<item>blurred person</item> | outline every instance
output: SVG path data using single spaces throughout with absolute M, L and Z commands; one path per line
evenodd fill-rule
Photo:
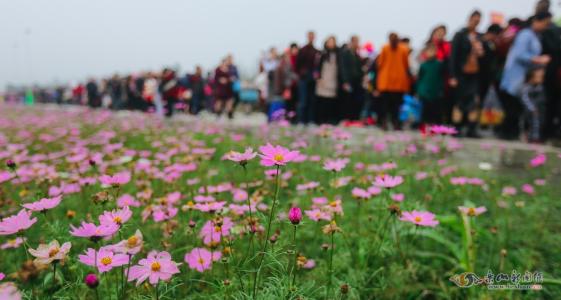
M 428 44 L 423 52 L 424 60 L 421 65 L 419 70 L 417 84 L 417 95 L 422 104 L 422 115 L 421 119 L 423 123 L 430 124 L 441 124 L 443 121 L 443 111 L 444 83 L 445 68 L 444 63 L 437 58 L 437 47 L 433 44 Z
M 463 131 L 467 126 L 467 131 L 466 135 L 469 137 L 478 137 L 477 128 L 477 123 L 479 119 L 478 111 L 480 106 L 479 89 L 479 76 L 481 69 L 480 59 L 484 55 L 484 51 L 481 39 L 481 34 L 477 32 L 477 28 L 481 20 L 481 13 L 476 10 L 470 14 L 467 26 L 456 33 L 452 42 L 452 49 L 450 61 L 450 86 L 455 89 L 454 94 L 456 100 L 455 105 L 457 111 L 453 113 L 453 122 L 458 126 L 459 135 L 464 135 Z
M 233 118 L 233 113 L 240 100 L 239 94 L 241 89 L 241 83 L 239 74 L 237 66 L 234 64 L 233 57 L 230 53 L 226 58 L 226 59 L 228 66 L 229 74 L 231 78 L 232 84 L 232 89 L 234 102 L 233 103 L 233 108 L 228 112 L 228 116 L 230 119 Z
M 301 48 L 296 57 L 295 67 L 298 78 L 298 92 L 297 115 L 298 123 L 306 124 L 314 121 L 315 87 L 314 72 L 316 68 L 317 60 L 320 52 L 314 47 L 315 35 L 315 31 L 309 31 L 307 34 L 307 42 L 305 46 Z
M 98 85 L 95 80 L 96 79 L 90 78 L 87 83 L 85 88 L 86 90 L 88 105 L 92 108 L 97 108 L 101 107 L 101 96 L 99 90 Z
M 561 137 L 561 48 L 561 28 L 554 22 L 550 22 L 549 26 L 541 33 L 540 38 L 542 45 L 542 54 L 548 55 L 551 59 L 546 68 L 544 86 L 546 94 L 546 108 L 544 131 L 544 138 Z M 539 0 L 536 5 L 536 14 L 549 13 L 551 4 L 549 0 Z
M 196 115 L 199 113 L 204 106 L 206 96 L 205 95 L 204 89 L 206 82 L 205 78 L 203 76 L 203 71 L 201 66 L 197 65 L 193 74 L 187 74 L 188 81 L 187 82 L 188 87 L 191 91 L 191 98 L 190 113 Z
M 496 44 L 499 37 L 503 30 L 501 26 L 497 24 L 493 24 L 488 27 L 486 32 L 481 38 L 483 50 L 484 53 L 480 59 L 479 86 L 479 97 L 483 103 L 491 86 L 493 86 L 498 82 L 500 73 L 498 57 Z
M 290 66 L 290 70 L 292 75 L 289 90 L 285 93 L 285 97 L 289 97 L 286 101 L 286 116 L 289 121 L 294 124 L 297 123 L 296 112 L 297 105 L 298 99 L 298 78 L 296 68 L 296 60 L 298 55 L 299 49 L 298 45 L 295 43 L 291 43 L 289 47 L 286 51 L 286 55 Z
M 214 76 L 214 112 L 219 116 L 225 111 L 230 119 L 233 115 L 233 103 L 234 99 L 233 84 L 233 78 L 231 75 L 229 65 L 227 60 L 223 59 L 218 67 L 216 68 Z
M 343 119 L 354 121 L 359 120 L 362 109 L 364 105 L 364 90 L 363 86 L 364 70 L 364 61 L 359 54 L 360 46 L 359 36 L 353 35 L 348 43 L 341 49 L 342 71 L 342 97 L 340 113 L 343 113 Z
M 542 142 L 542 132 L 544 120 L 545 101 L 545 93 L 543 85 L 545 76 L 545 69 L 542 67 L 532 67 L 526 75 L 525 83 L 521 86 L 520 97 L 524 107 L 524 111 L 523 124 L 529 124 L 529 129 L 526 134 L 528 141 L 532 143 L 538 143 Z
M 537 66 L 546 66 L 551 60 L 550 55 L 542 55 L 542 46 L 539 38 L 539 34 L 548 28 L 552 15 L 548 12 L 541 12 L 532 17 L 530 27 L 520 31 L 516 37 L 508 55 L 503 74 L 500 86 L 500 97 L 505 115 L 501 129 L 501 137 L 505 139 L 519 139 L 519 122 L 523 107 L 519 95 L 526 75 L 531 68 Z
M 329 36 L 324 43 L 324 49 L 321 53 L 317 67 L 318 68 L 317 73 L 315 94 L 316 96 L 316 122 L 319 124 L 337 124 L 340 115 L 339 112 L 338 94 L 340 85 L 341 67 L 341 56 L 334 36 Z
M 389 119 L 391 119 L 394 130 L 400 130 L 402 125 L 399 119 L 399 110 L 402 103 L 404 94 L 409 92 L 411 83 L 410 79 L 409 60 L 409 48 L 400 42 L 398 35 L 395 33 L 389 33 L 389 43 L 383 47 L 377 59 L 377 75 L 376 90 L 375 94 L 380 94 L 380 103 L 378 116 L 380 125 L 384 130 L 388 129 Z
M 286 117 L 283 115 L 277 115 L 282 108 L 286 113 L 286 103 L 291 99 L 291 87 L 295 76 L 292 70 L 289 53 L 286 53 L 280 56 L 279 62 L 276 68 L 272 73 L 270 80 L 270 84 L 269 97 L 267 103 L 267 110 L 269 122 Z
M 157 74 L 152 72 L 148 72 L 145 77 L 143 89 L 142 94 L 143 99 L 148 103 L 152 104 L 154 106 L 156 114 L 159 116 L 164 116 L 164 105 L 161 94 L 159 88 L 160 83 Z
M 181 97 L 181 88 L 177 79 L 175 71 L 166 67 L 162 72 L 161 77 L 160 88 L 159 88 L 165 107 L 165 116 L 169 118 L 173 116 L 175 105 Z

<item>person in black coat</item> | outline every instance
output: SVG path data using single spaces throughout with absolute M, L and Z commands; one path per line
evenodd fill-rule
M 474 11 L 469 18 L 467 26 L 456 33 L 452 42 L 452 51 L 450 59 L 450 86 L 455 89 L 455 98 L 456 106 L 461 114 L 460 120 L 455 120 L 457 124 L 460 134 L 462 134 L 462 130 L 467 124 L 467 136 L 472 137 L 477 137 L 476 129 L 478 118 L 477 112 L 480 104 L 479 93 L 480 58 L 483 56 L 484 52 L 481 40 L 482 35 L 476 31 L 481 19 L 481 13 L 478 11 Z
M 549 26 L 541 35 L 541 41 L 543 54 L 551 57 L 551 62 L 547 65 L 544 84 L 546 95 L 546 111 L 543 135 L 545 139 L 557 136 L 561 136 L 561 84 L 560 80 L 561 62 L 561 28 L 552 21 Z M 536 6 L 536 14 L 542 12 L 549 12 L 550 8 L 550 0 L 539 0 Z
M 342 93 L 341 109 L 340 111 L 344 114 L 342 118 L 353 121 L 359 120 L 361 111 L 364 105 L 364 91 L 363 87 L 364 67 L 364 62 L 358 52 L 360 47 L 359 36 L 353 35 L 350 40 L 341 50 L 342 69 L 341 67 L 342 88 L 341 95 Z

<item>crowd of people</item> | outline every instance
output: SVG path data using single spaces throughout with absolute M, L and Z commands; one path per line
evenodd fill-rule
M 505 25 L 498 21 L 480 33 L 481 12 L 477 11 L 471 13 L 464 28 L 455 33 L 451 41 L 447 41 L 447 27 L 439 24 L 430 33 L 422 48 L 416 52 L 412 50 L 410 40 L 396 33 L 390 33 L 386 44 L 376 51 L 371 43 L 361 44 L 359 36 L 353 36 L 343 44 L 338 43 L 335 36 L 329 36 L 320 48 L 316 48 L 316 35 L 312 30 L 308 33 L 305 45 L 291 44 L 284 52 L 272 47 L 260 61 L 258 74 L 250 85 L 258 91 L 260 107 L 272 121 L 282 118 L 296 124 L 334 124 L 359 125 L 376 124 L 385 130 L 400 130 L 404 125 L 419 126 L 426 124 L 453 124 L 458 130 L 458 136 L 478 137 L 481 124 L 493 126 L 498 136 L 505 139 L 522 139 L 538 143 L 561 134 L 561 29 L 553 23 L 549 0 L 539 0 L 532 16 L 527 19 L 511 18 Z M 33 92 L 8 92 L 6 99 L 16 101 L 20 98 L 44 102 L 86 104 L 92 107 L 108 107 L 112 109 L 136 109 L 171 116 L 176 109 L 195 114 L 205 110 L 231 118 L 245 86 L 230 55 L 223 59 L 215 70 L 204 74 L 200 66 L 192 73 L 181 75 L 170 69 L 121 77 L 117 75 L 98 81 L 91 79 L 84 84 L 37 89 Z

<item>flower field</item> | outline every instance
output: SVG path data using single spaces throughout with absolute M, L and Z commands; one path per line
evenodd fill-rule
M 450 137 L 455 129 L 437 125 L 421 133 L 380 133 L 370 129 L 348 129 L 336 127 L 294 127 L 281 123 L 256 127 L 190 119 L 170 122 L 149 115 L 132 113 L 116 115 L 108 111 L 70 110 L 0 106 L 0 299 L 561 299 L 561 223 L 560 152 L 533 149 L 519 169 L 505 169 L 495 164 L 466 160 L 464 142 Z M 502 151 L 503 146 L 480 142 L 478 152 Z M 519 284 L 511 287 L 492 287 L 498 284 Z

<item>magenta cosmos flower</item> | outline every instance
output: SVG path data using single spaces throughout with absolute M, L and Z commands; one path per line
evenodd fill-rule
M 453 135 L 458 133 L 456 129 L 456 128 L 443 125 L 432 125 L 434 126 L 430 126 L 429 131 L 431 134 L 446 135 Z
M 484 206 L 478 207 L 469 207 L 459 206 L 458 209 L 464 214 L 470 216 L 477 216 L 487 211 L 487 210 Z
M 375 181 L 372 183 L 376 186 L 382 188 L 392 188 L 397 186 L 403 183 L 403 178 L 400 176 L 392 176 L 386 174 L 382 175 L 376 176 Z
M 401 221 L 410 222 L 414 224 L 419 226 L 423 226 L 434 227 L 440 223 L 435 219 L 435 215 L 433 213 L 414 210 L 410 212 L 404 211 L 400 219 Z
M 255 153 L 252 148 L 246 148 L 245 152 L 242 153 L 234 151 L 230 151 L 230 152 L 226 154 L 224 158 L 231 161 L 236 162 L 243 166 L 245 166 L 249 160 L 254 159 L 257 155 L 256 151 Z
M 545 164 L 547 160 L 547 156 L 545 154 L 541 153 L 532 158 L 530 162 L 531 167 L 537 167 Z
M 161 280 L 167 281 L 171 278 L 173 274 L 179 273 L 178 264 L 171 260 L 171 256 L 168 252 L 162 251 L 164 252 L 151 251 L 146 258 L 139 261 L 139 264 L 131 267 L 129 272 L 128 281 L 132 281 L 137 280 L 136 285 L 138 286 L 147 279 L 151 285 L 156 285 Z
M 194 248 L 192 251 L 186 254 L 184 259 L 188 264 L 190 269 L 196 270 L 201 273 L 208 269 L 212 268 L 212 262 L 220 260 L 222 256 L 221 251 L 216 251 L 212 252 L 204 248 Z
M 95 239 L 99 239 L 105 237 L 111 236 L 116 233 L 119 229 L 118 225 L 112 222 L 107 224 L 104 224 L 97 226 L 95 224 L 91 223 L 82 222 L 80 227 L 77 228 L 72 225 L 70 226 L 71 228 L 70 234 L 74 236 L 90 238 Z
M 324 163 L 323 169 L 328 171 L 339 172 L 346 166 L 349 161 L 349 159 L 345 158 L 344 159 L 340 159 L 328 160 Z
M 298 207 L 291 207 L 288 213 L 288 218 L 293 225 L 297 225 L 301 222 L 302 218 L 302 210 Z
M 35 257 L 34 263 L 38 265 L 48 265 L 54 261 L 57 261 L 65 259 L 71 247 L 71 242 L 66 242 L 61 247 L 57 240 L 53 240 L 48 244 L 40 244 L 37 249 L 28 249 L 29 253 Z
M 37 222 L 37 218 L 31 218 L 31 212 L 24 209 L 22 209 L 15 215 L 8 217 L 4 218 L 0 223 L 0 235 L 9 235 L 21 232 L 29 228 L 36 222 Z
M 43 198 L 38 201 L 31 203 L 27 203 L 22 205 L 23 207 L 28 209 L 32 211 L 44 212 L 45 211 L 53 208 L 59 205 L 61 201 L 62 197 L 63 196 L 59 196 L 51 198 Z
M 273 146 L 269 143 L 264 146 L 261 146 L 259 149 L 261 153 L 259 156 L 261 157 L 261 165 L 266 167 L 277 166 L 283 166 L 292 161 L 300 154 L 299 151 L 291 151 L 281 146 Z
M 113 223 L 120 226 L 121 225 L 128 221 L 132 215 L 132 212 L 127 205 L 123 209 L 115 210 L 109 212 L 109 211 L 104 212 L 103 214 L 99 216 L 99 220 L 101 225 L 109 225 Z
M 92 248 L 88 248 L 85 255 L 79 255 L 79 261 L 89 266 L 97 267 L 98 271 L 101 273 L 103 273 L 111 270 L 112 268 L 125 265 L 129 263 L 129 256 L 124 254 L 117 254 L 109 247 L 101 247 L 96 254 L 96 250 Z
M 131 176 L 130 172 L 126 171 L 122 172 L 120 172 L 113 175 L 114 176 L 106 175 L 101 175 L 99 179 L 102 184 L 107 185 L 116 186 L 123 185 L 127 183 L 131 180 Z

